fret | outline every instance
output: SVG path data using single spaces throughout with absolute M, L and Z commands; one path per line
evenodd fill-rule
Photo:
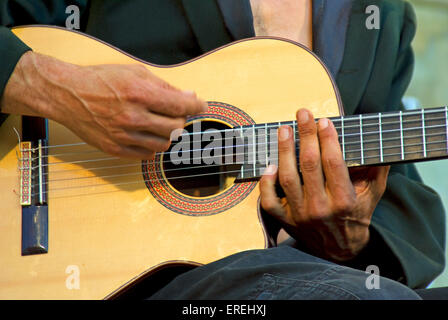
M 363 166 L 364 162 L 364 155 L 363 140 L 363 136 L 362 119 L 362 114 L 360 114 L 359 117 L 360 136 L 360 140 L 361 154 L 361 163 Z
M 402 128 L 402 116 L 401 112 L 397 113 L 381 113 L 381 147 L 383 158 L 383 162 L 397 162 L 403 160 L 404 156 L 404 145 L 403 141 Z
M 240 168 L 240 179 L 244 179 L 245 177 L 244 175 L 245 159 L 246 154 L 244 144 L 245 141 L 243 133 L 243 127 L 240 127 L 240 136 L 241 142 L 243 146 L 243 152 L 244 156 L 243 158 L 243 162 Z
M 425 130 L 424 113 L 420 111 L 419 112 L 411 111 L 402 112 L 402 134 L 403 138 L 404 150 L 404 160 L 417 160 L 426 157 L 426 151 Z
M 441 108 L 436 108 L 426 109 L 424 117 L 425 125 L 425 134 L 426 156 L 428 158 L 430 158 L 446 156 L 446 144 L 447 140 L 446 137 L 447 125 L 446 127 L 447 120 L 446 115 L 446 111 L 445 106 Z
M 373 116 L 362 116 L 362 131 L 363 159 L 363 164 L 375 164 L 383 162 L 382 159 L 382 155 L 381 134 L 382 130 L 379 119 L 378 115 Z
M 361 146 L 360 123 L 359 116 L 350 116 L 344 118 L 344 142 L 345 160 L 348 166 L 355 166 L 360 165 L 363 160 L 362 150 Z
M 380 139 L 379 138 L 380 148 L 380 162 L 382 163 L 384 162 L 383 153 L 382 132 L 382 128 L 381 119 L 382 115 L 380 112 L 378 115 L 378 123 Z
M 423 150 L 423 154 L 425 158 L 427 157 L 426 146 L 425 128 L 425 124 L 424 109 L 421 109 L 422 129 L 422 138 Z
M 252 157 L 253 162 L 252 167 L 253 165 L 253 177 L 255 177 L 257 176 L 256 171 L 257 154 L 256 151 L 256 140 L 255 125 L 252 125 L 252 140 L 253 146 L 252 144 L 253 159 Z
M 448 106 L 445 106 L 445 120 L 446 136 L 446 151 L 448 154 Z
M 296 121 L 293 121 L 293 134 L 294 144 L 296 151 L 300 150 L 298 148 L 298 139 L 297 134 Z M 298 153 L 297 151 L 296 155 L 296 157 Z
M 270 144 L 269 146 L 270 164 L 274 164 L 278 166 L 278 126 L 276 125 L 271 127 L 270 126 L 269 134 L 269 138 Z
M 256 138 L 257 143 L 256 144 L 257 148 L 256 160 L 255 162 L 256 168 L 255 176 L 260 176 L 263 174 L 269 160 L 268 157 L 268 136 L 267 132 L 268 124 L 259 124 L 255 125 L 257 140 Z
M 268 131 L 268 128 L 266 123 L 264 128 L 265 144 L 265 166 L 267 167 L 269 164 L 268 150 L 269 148 Z
M 400 136 L 401 144 L 400 142 L 401 146 L 401 159 L 404 160 L 404 147 L 403 130 L 402 115 L 402 111 L 400 109 Z
M 342 139 L 342 151 L 344 161 L 346 159 L 345 146 L 345 139 L 344 122 L 344 118 L 342 115 L 341 119 L 341 123 Z

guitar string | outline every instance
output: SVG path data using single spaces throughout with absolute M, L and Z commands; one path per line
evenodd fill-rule
M 238 147 L 246 147 L 258 145 L 269 145 L 274 142 L 264 143 L 252 143 L 241 145 L 234 145 L 222 147 L 209 148 L 199 149 L 195 149 L 183 151 L 173 152 L 160 152 L 155 155 L 165 154 L 163 155 L 169 155 L 173 154 L 178 155 L 179 153 L 199 151 L 204 151 L 208 150 L 212 151 Z M 102 158 L 82 160 L 72 161 L 65 161 L 53 162 L 42 165 L 42 167 L 52 166 L 60 164 L 77 164 L 87 162 L 95 162 L 100 161 L 117 160 L 121 158 L 117 157 L 108 157 L 106 158 Z M 382 135 L 393 132 L 398 131 L 403 131 L 420 130 L 424 128 L 421 127 L 414 128 L 409 128 L 393 130 L 382 130 Z M 425 129 L 432 129 L 441 127 L 445 127 L 445 125 L 436 125 L 434 126 L 425 126 Z M 36 157 L 32 159 L 22 158 L 18 158 L 18 161 L 31 161 L 40 158 Z M 367 135 L 379 134 L 381 132 L 379 131 L 363 133 L 363 137 Z M 358 144 L 361 142 L 359 141 L 344 143 L 344 146 L 348 146 L 351 144 Z M 364 140 L 363 144 L 371 142 L 378 142 L 375 138 L 370 140 Z M 416 138 L 420 138 L 423 136 L 414 136 L 410 137 L 405 137 L 405 139 Z M 265 136 L 264 134 L 256 137 L 257 141 L 261 137 Z M 398 138 L 385 138 L 390 140 L 399 139 Z M 355 137 L 359 137 L 362 135 L 358 133 Z M 299 139 L 295 139 L 296 143 L 301 141 Z M 32 167 L 32 170 L 40 166 L 36 166 L 38 165 Z M 236 154 L 229 154 L 225 156 L 231 156 Z M 426 134 L 426 136 L 430 136 L 432 134 Z M 441 134 L 440 132 L 435 134 Z M 348 137 L 345 134 L 344 137 Z M 384 138 L 383 141 L 387 141 Z M 339 138 L 342 136 L 338 136 Z
M 62 164 L 74 164 L 90 162 L 94 162 L 115 160 L 119 160 L 119 158 L 99 158 L 97 159 L 83 160 L 67 162 L 58 162 L 50 163 L 51 165 Z M 378 148 L 372 147 L 374 148 L 366 148 L 351 150 L 347 150 L 350 152 L 356 152 L 360 151 L 365 152 L 377 150 L 381 150 Z M 201 157 L 197 158 L 192 158 L 188 160 L 194 161 L 194 160 L 213 159 L 217 157 L 215 156 L 205 157 Z M 38 165 L 30 167 L 19 167 L 19 170 L 33 170 L 39 167 Z M 246 153 L 237 153 L 239 152 L 227 155 L 223 155 L 231 157 L 240 155 L 245 157 Z M 426 137 L 432 137 L 441 135 L 445 136 L 445 134 L 439 133 L 432 134 L 426 134 Z M 378 140 L 368 140 L 363 142 L 363 145 L 370 143 L 378 143 Z M 401 142 L 400 145 L 392 146 L 386 146 L 381 149 L 399 148 L 401 147 Z M 435 142 L 425 142 L 426 146 L 435 143 L 443 143 L 447 141 L 445 140 L 441 141 Z M 108 166 L 104 167 L 95 167 L 96 170 L 108 168 L 112 168 L 115 166 Z M 76 170 L 83 170 L 81 169 L 75 169 L 71 170 L 66 170 L 52 171 L 55 172 L 64 172 Z M 397 140 L 397 138 L 393 138 L 389 139 L 383 139 L 382 141 L 384 142 Z M 411 138 L 417 139 L 421 139 L 424 137 L 421 135 L 416 135 Z M 163 161 L 157 161 L 157 163 L 169 163 L 173 160 L 165 160 Z M 358 142 L 344 144 L 346 146 L 350 144 L 358 145 Z M 157 160 L 148 160 L 147 163 L 153 163 Z M 406 144 L 406 147 L 417 145 L 415 144 Z M 268 144 L 271 145 L 277 145 L 277 142 L 273 143 Z M 124 165 L 119 165 L 116 167 L 121 167 Z M 37 172 L 32 175 L 37 176 Z M 43 173 L 43 175 L 47 175 L 49 173 Z M 423 145 L 423 143 L 419 143 L 418 145 Z M 412 137 L 407 137 L 408 140 Z M 257 144 L 260 145 L 267 145 L 265 144 Z M 297 139 L 296 143 L 300 141 Z
M 425 109 L 418 109 L 422 111 L 406 111 L 402 113 L 402 117 L 408 116 L 421 115 L 423 110 L 425 115 L 436 113 L 443 113 L 443 116 L 440 118 L 424 119 L 427 120 L 445 120 L 447 116 L 446 111 L 447 107 L 437 107 L 439 108 Z M 401 115 L 394 112 L 393 113 L 371 114 L 361 115 L 363 120 L 373 120 L 381 118 L 382 119 L 394 117 L 398 117 Z M 349 115 L 351 116 L 332 117 L 328 118 L 333 122 L 348 121 L 359 121 L 360 115 Z M 76 143 L 59 145 L 44 146 L 41 148 L 49 148 L 64 147 L 81 145 L 85 145 L 85 142 Z M 217 131 L 222 132 L 233 131 L 237 128 L 243 128 L 245 127 L 250 128 L 247 126 L 241 126 Z M 281 122 L 272 123 L 270 124 L 277 125 L 283 123 L 287 123 L 291 122 L 296 123 L 296 121 L 279 121 Z M 393 124 L 406 123 L 406 121 L 390 122 L 386 122 L 383 124 Z M 198 132 L 188 133 L 188 135 L 203 134 L 204 131 Z M 34 151 L 38 148 L 22 149 L 21 151 Z M 412 122 L 421 121 L 421 119 L 417 119 L 413 120 L 407 120 L 407 121 Z M 366 125 L 378 126 L 378 123 L 374 124 L 368 124 Z M 359 128 L 359 126 L 353 126 L 353 128 Z
M 63 156 L 70 154 L 83 154 L 83 152 L 67 152 L 69 153 L 51 154 L 44 155 L 40 158 Z M 259 130 L 272 129 L 278 129 L 278 123 L 277 126 L 254 128 Z M 225 141 L 236 138 L 233 136 L 222 139 L 214 139 L 213 142 Z M 359 133 L 345 134 L 344 133 L 344 137 L 350 138 L 352 136 L 358 137 L 361 134 Z M 431 118 L 425 120 L 425 123 L 429 121 L 434 121 L 447 120 L 443 118 Z M 358 126 L 344 126 L 344 130 L 349 130 L 353 128 L 360 129 L 359 123 Z M 363 124 L 363 128 L 364 130 L 367 126 L 378 127 L 379 123 L 374 124 Z M 39 148 L 32 148 L 30 149 L 24 149 L 20 150 L 21 152 L 30 151 L 37 151 Z M 394 131 L 402 131 L 399 129 L 394 129 L 392 130 L 382 130 L 382 133 L 388 133 Z M 100 150 L 91 150 L 84 153 L 99 153 L 104 152 Z M 408 122 L 404 121 L 401 123 L 421 122 L 421 120 L 408 120 Z M 418 130 L 423 128 L 421 127 L 415 127 L 405 129 L 409 130 Z M 382 126 L 391 124 L 396 125 L 400 123 L 385 122 Z M 263 137 L 266 135 L 263 133 L 255 135 L 258 137 Z M 180 137 L 184 137 L 190 135 L 190 133 L 182 134 Z M 38 155 L 37 157 L 33 157 L 26 160 L 34 160 L 39 158 Z M 435 126 L 426 126 L 425 124 L 425 129 L 429 129 Z M 235 130 L 241 130 L 236 127 L 232 129 L 235 134 Z M 369 132 L 373 134 L 379 133 L 379 131 Z M 199 132 L 197 133 L 191 133 L 192 134 L 201 134 L 205 132 Z M 220 133 L 224 131 L 218 130 L 214 132 Z M 186 151 L 187 152 L 194 151 L 200 149 L 197 149 Z M 341 129 L 343 127 L 334 127 L 337 129 Z M 370 133 L 368 132 L 363 134 L 363 136 Z M 446 127 L 446 124 L 439 126 Z M 86 145 L 86 143 L 81 143 L 81 145 Z M 201 149 L 203 151 L 208 149 Z M 232 145 L 227 147 L 233 147 Z M 359 122 L 359 118 L 357 121 Z
M 101 178 L 111 178 L 142 174 L 141 169 L 140 171 L 128 173 L 111 175 L 80 177 L 73 178 L 55 179 L 46 180 L 42 185 L 45 185 L 54 182 L 68 181 L 81 180 Z M 200 169 L 213 167 L 220 166 L 226 166 L 226 164 L 215 164 L 211 165 L 206 165 L 169 169 L 150 171 L 153 173 L 157 173 L 177 171 L 181 171 L 195 169 Z M 441 140 L 439 141 L 432 141 L 427 144 L 432 144 L 445 143 L 445 140 Z M 360 158 L 353 157 L 345 160 L 346 162 L 360 160 Z M 362 151 L 362 148 L 357 150 L 350 150 L 349 153 L 356 153 Z M 421 146 L 421 143 L 417 143 L 406 146 L 408 147 Z M 400 148 L 402 146 L 388 146 L 388 149 Z M 368 156 L 362 158 L 379 158 L 379 154 L 375 156 Z M 278 157 L 273 157 L 267 160 L 273 161 L 278 160 Z M 31 184 L 32 187 L 41 185 L 39 183 Z M 245 165 L 239 163 L 229 164 L 232 165 Z M 370 151 L 375 150 L 379 150 L 379 148 L 371 148 Z M 383 157 L 386 157 L 394 155 L 385 154 Z M 299 156 L 297 154 L 295 159 L 299 160 Z M 84 169 L 89 171 L 89 168 Z M 141 167 L 141 163 L 139 166 Z
M 41 192 L 44 194 L 61 190 L 77 189 L 84 188 L 88 188 L 104 186 L 117 186 L 122 185 L 135 184 L 143 182 L 158 181 L 164 181 L 165 179 L 161 179 L 155 178 L 157 179 L 146 179 L 120 183 L 108 183 L 98 184 L 83 186 L 75 186 L 58 188 L 54 188 Z M 233 170 L 229 171 L 201 174 L 191 175 L 175 177 L 166 178 L 167 181 L 177 179 L 190 178 L 206 176 L 215 175 L 219 174 L 220 175 L 231 173 L 240 173 L 242 170 Z M 446 148 L 440 148 L 432 151 L 437 151 L 446 150 Z M 398 153 L 388 156 L 400 156 L 402 153 Z M 412 152 L 408 153 L 409 154 L 421 153 L 421 151 Z M 367 156 L 363 159 L 375 158 L 378 156 L 370 157 Z M 30 196 L 36 196 L 42 193 L 34 193 Z M 351 158 L 350 161 L 354 161 Z M 256 178 L 255 176 L 251 178 Z
M 52 170 L 52 174 L 64 173 L 69 172 L 87 170 L 91 171 L 96 170 L 110 169 L 128 167 L 137 166 L 141 166 L 141 162 L 135 163 L 130 164 L 125 164 L 113 166 L 94 167 L 90 168 L 84 168 L 64 170 Z M 379 150 L 382 148 L 365 148 L 361 149 L 350 150 L 347 152 L 359 152 L 363 151 L 366 152 Z M 400 145 L 388 146 L 383 146 L 382 150 L 386 149 L 401 148 L 401 143 Z M 427 142 L 426 144 L 445 143 L 447 140 L 442 140 L 438 141 Z M 159 161 L 151 160 L 153 161 L 146 161 L 151 164 L 155 162 L 160 163 L 166 163 L 170 161 Z M 438 136 L 443 134 L 437 133 L 439 134 L 427 134 L 426 137 L 433 137 Z M 423 143 L 416 144 L 407 144 L 406 147 L 417 146 L 423 145 Z M 194 157 L 188 160 L 203 160 L 203 157 L 199 158 L 194 158 Z M 383 139 L 383 141 L 392 141 L 397 139 Z M 50 174 L 49 172 L 45 172 L 41 174 L 44 176 Z M 23 167 L 18 168 L 24 170 L 29 170 L 29 168 Z M 412 136 L 418 138 L 422 138 L 422 136 Z M 33 170 L 37 168 L 38 166 L 30 168 Z M 369 141 L 364 141 L 364 144 L 369 143 Z M 236 154 L 232 154 L 232 156 L 237 155 L 241 155 L 237 153 Z M 39 173 L 35 173 L 33 176 L 37 175 Z M 126 161 L 131 161 L 130 159 Z
M 209 148 L 199 149 L 195 149 L 183 151 L 171 152 L 159 152 L 155 154 L 162 154 L 160 153 L 169 154 L 173 153 L 176 154 L 187 152 L 202 151 L 211 150 L 232 148 L 236 147 L 240 147 L 253 146 L 253 142 L 252 144 L 242 145 L 233 145 L 222 147 Z M 411 127 L 413 128 L 397 129 L 376 131 L 369 131 L 362 134 L 362 136 L 375 135 L 380 133 L 387 134 L 392 132 L 403 131 L 420 130 L 424 127 Z M 81 152 L 76 153 L 72 152 L 62 153 L 55 155 L 44 155 L 40 157 L 42 159 L 47 158 L 53 156 L 53 157 L 77 154 L 84 154 Z M 351 133 L 344 134 L 344 138 L 348 139 L 353 138 L 361 137 L 361 133 Z M 26 158 L 19 158 L 18 161 L 32 161 L 40 158 L 37 155 L 36 157 Z M 446 128 L 446 124 L 443 125 L 425 126 L 425 129 L 441 128 L 442 127 Z M 231 139 L 241 139 L 242 138 L 231 137 L 220 139 L 214 139 L 213 142 L 217 142 L 226 140 Z M 104 153 L 103 151 L 97 150 L 89 150 L 84 153 Z M 255 135 L 257 140 L 267 135 L 263 133 Z M 55 164 L 61 164 L 66 162 L 56 162 L 47 164 L 44 166 Z M 119 159 L 119 157 L 112 157 L 108 159 L 111 160 Z M 435 122 L 442 119 L 428 119 L 428 121 L 434 120 Z M 36 150 L 36 148 L 31 149 L 23 149 L 22 152 L 28 150 Z M 344 130 L 348 130 L 348 128 L 344 126 Z M 351 143 L 344 143 L 344 145 L 348 145 Z M 339 135 L 339 138 L 342 138 L 342 135 Z M 413 137 L 404 137 L 408 139 Z M 372 140 L 367 140 L 364 142 L 368 142 Z M 354 144 L 358 143 L 356 140 Z M 276 128 L 275 126 L 270 128 Z M 341 127 L 335 129 L 341 129 Z M 377 128 L 378 124 L 375 125 Z M 389 123 L 385 123 L 386 125 Z M 356 128 L 360 128 L 359 126 Z

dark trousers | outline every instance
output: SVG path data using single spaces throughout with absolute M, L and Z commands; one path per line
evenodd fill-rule
M 326 299 L 337 300 L 394 299 L 408 299 L 421 300 L 420 296 L 414 291 L 400 283 L 383 277 L 378 278 L 378 282 L 371 282 L 370 273 L 342 266 L 320 259 L 288 246 L 282 246 L 263 250 L 245 251 L 183 273 L 167 284 L 155 293 L 150 295 L 148 299 L 223 299 L 227 300 L 244 299 Z

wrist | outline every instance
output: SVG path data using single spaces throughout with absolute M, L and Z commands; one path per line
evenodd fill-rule
M 336 245 L 331 251 L 331 247 L 327 248 L 326 254 L 328 259 L 335 262 L 341 262 L 348 261 L 353 259 L 365 248 L 369 241 L 370 237 L 370 232 L 368 227 L 355 230 L 350 234 L 346 235 L 346 240 L 342 242 L 344 243 Z
M 10 114 L 16 114 L 49 118 L 54 120 L 58 119 L 57 104 L 58 97 L 57 88 L 59 84 L 64 82 L 64 78 L 70 73 L 70 68 L 74 68 L 75 66 L 44 55 L 29 51 L 22 55 L 9 79 L 0 103 L 2 112 Z

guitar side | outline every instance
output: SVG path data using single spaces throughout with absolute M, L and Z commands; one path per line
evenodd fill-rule
M 21 229 L 21 207 L 19 201 L 18 163 L 16 154 L 18 140 L 13 128 L 20 130 L 20 117 L 10 116 L 0 129 L 2 140 L 0 148 L 0 180 L 2 211 L 0 223 L 0 253 L 3 269 L 0 279 L 0 299 L 102 299 L 120 290 L 147 273 L 170 262 L 204 264 L 244 250 L 265 248 L 267 244 L 266 235 L 257 209 L 259 195 L 257 186 L 241 201 L 225 211 L 211 215 L 192 216 L 172 211 L 155 199 L 150 193 L 141 174 L 137 176 L 139 180 L 131 185 L 107 178 L 117 173 L 116 169 L 102 169 L 101 174 L 82 163 L 71 163 L 65 155 L 49 155 L 49 163 L 60 162 L 56 169 L 49 165 L 49 180 L 53 181 L 49 195 L 49 253 L 24 256 L 20 254 Z M 330 76 L 318 59 L 303 48 L 287 41 L 263 38 L 242 41 L 223 47 L 189 62 L 172 66 L 159 66 L 146 63 L 90 37 L 60 28 L 31 26 L 13 29 L 14 33 L 35 51 L 78 65 L 111 64 L 143 64 L 152 72 L 180 89 L 193 90 L 204 100 L 222 102 L 242 110 L 257 123 L 291 120 L 299 107 L 307 107 L 318 117 L 339 116 L 341 108 L 338 93 Z M 81 141 L 74 134 L 55 122 L 49 120 L 49 145 L 75 144 Z M 84 192 L 82 188 L 65 190 L 74 181 L 95 181 L 95 185 Z M 73 269 L 79 271 L 79 288 L 69 287 Z M 109 167 L 117 161 L 97 160 L 96 167 Z M 118 172 L 124 175 L 134 173 L 125 167 Z M 108 156 L 99 152 L 95 157 L 101 159 Z M 142 166 L 136 161 L 134 168 Z

